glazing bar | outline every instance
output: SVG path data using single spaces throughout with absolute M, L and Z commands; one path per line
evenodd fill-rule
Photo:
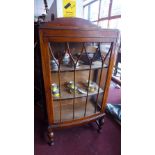
M 95 110 L 95 112 L 96 114 L 98 102 L 99 92 L 101 84 L 101 79 L 104 66 L 104 63 L 108 56 L 111 50 L 111 45 L 109 49 L 109 50 L 105 57 L 104 56 L 103 60 L 101 56 L 102 61 L 102 65 L 101 70 L 99 81 L 98 91 L 96 99 Z M 100 47 L 100 43 L 99 46 L 99 51 L 101 52 Z M 102 53 L 100 53 L 100 54 L 101 54 Z

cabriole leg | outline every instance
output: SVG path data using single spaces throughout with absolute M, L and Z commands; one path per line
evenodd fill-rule
M 53 132 L 51 127 L 48 127 L 48 136 L 49 142 L 47 143 L 51 146 L 52 145 L 54 145 L 54 132 Z
M 99 118 L 96 123 L 97 123 L 98 127 L 98 132 L 101 133 L 101 130 L 104 123 L 104 116 L 100 118 Z

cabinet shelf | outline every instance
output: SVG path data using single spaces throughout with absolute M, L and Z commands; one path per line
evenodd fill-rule
M 101 69 L 102 67 L 102 62 L 100 61 L 97 61 L 93 62 L 93 63 L 91 67 L 91 69 Z M 69 72 L 74 71 L 74 67 L 72 67 L 61 65 L 60 70 L 62 72 Z M 90 65 L 81 65 L 75 69 L 75 71 L 88 70 L 90 69 Z M 50 71 L 54 72 L 58 72 L 58 69 L 53 69 Z M 108 68 L 108 65 L 104 64 L 103 66 L 104 68 Z
M 74 99 L 74 94 L 72 94 L 67 91 L 65 86 L 61 86 L 61 98 L 59 97 L 53 97 L 53 99 L 54 101 L 59 100 L 65 100 L 70 99 Z M 98 86 L 97 88 L 94 92 L 90 92 L 89 91 L 88 96 L 90 96 L 98 94 Z M 87 97 L 86 96 L 88 95 L 86 94 L 75 94 L 75 98 Z M 101 88 L 99 88 L 99 94 L 103 93 L 103 89 Z
M 65 100 L 64 102 L 66 103 L 62 104 L 61 118 L 61 122 L 70 121 L 72 121 L 73 119 L 73 103 L 71 101 Z M 85 109 L 85 101 L 81 102 L 75 102 L 74 111 L 74 120 L 84 117 Z M 93 102 L 89 101 L 87 104 L 86 110 L 86 114 L 85 116 L 90 116 L 92 115 L 100 112 L 97 109 L 96 113 L 95 112 L 95 104 Z M 54 121 L 55 123 L 59 123 L 60 121 L 60 110 L 59 103 L 55 102 L 54 105 Z

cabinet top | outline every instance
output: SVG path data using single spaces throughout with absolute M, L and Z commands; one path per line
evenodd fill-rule
M 103 29 L 100 27 L 92 23 L 91 21 L 80 18 L 74 18 L 70 17 L 68 18 L 56 18 L 52 21 L 51 22 L 43 23 L 40 25 L 40 29 L 65 29 L 63 30 L 67 29 L 80 30 L 103 30 L 110 31 L 114 30 L 112 31 L 118 31 L 116 32 L 120 31 L 116 29 Z
M 57 18 L 53 20 L 53 21 L 45 23 L 42 23 L 39 28 L 40 29 L 39 31 L 42 37 L 46 38 L 49 42 L 53 41 L 51 42 L 116 42 L 119 37 L 119 33 L 120 34 L 118 29 L 103 29 L 100 27 L 87 20 L 80 18 Z

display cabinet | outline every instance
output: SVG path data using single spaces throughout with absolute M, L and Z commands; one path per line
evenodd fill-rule
M 115 29 L 102 29 L 99 27 L 86 20 L 78 18 L 58 18 L 53 21 L 49 23 L 45 23 L 41 25 L 39 30 L 41 51 L 42 68 L 43 70 L 44 86 L 46 98 L 46 104 L 48 119 L 48 132 L 49 144 L 53 145 L 54 141 L 54 135 L 53 131 L 58 128 L 63 128 L 73 126 L 80 125 L 91 122 L 96 122 L 99 132 L 102 127 L 104 121 L 106 101 L 107 101 L 108 91 L 110 84 L 115 57 L 117 50 L 117 43 L 119 35 L 119 31 Z

